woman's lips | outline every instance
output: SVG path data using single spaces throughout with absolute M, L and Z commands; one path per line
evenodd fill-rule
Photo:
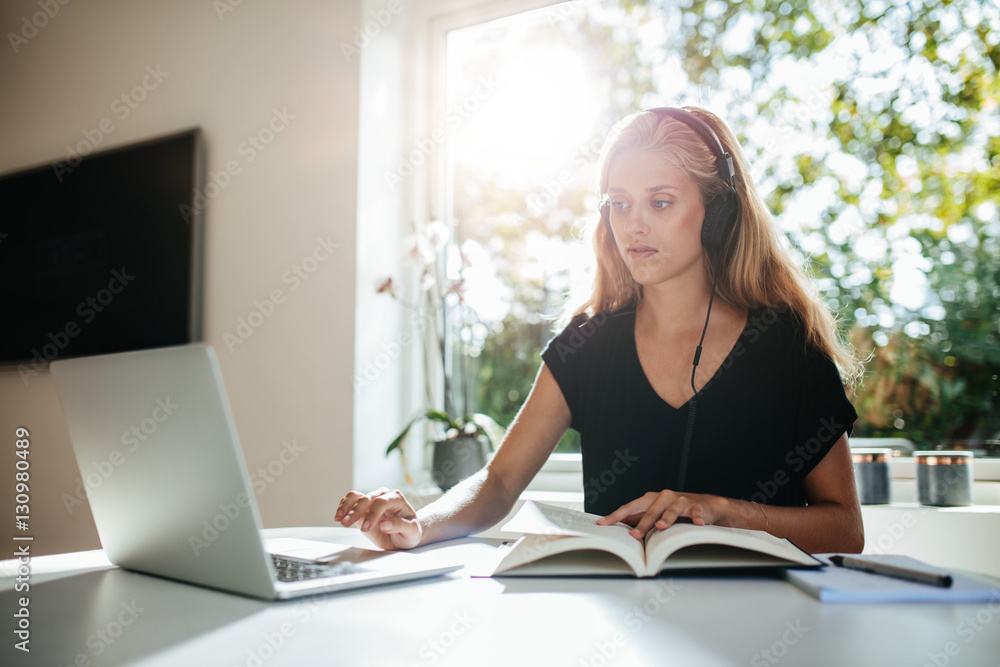
M 635 260 L 642 260 L 650 257 L 657 253 L 656 249 L 644 244 L 632 244 L 628 246 L 628 251 L 629 257 Z

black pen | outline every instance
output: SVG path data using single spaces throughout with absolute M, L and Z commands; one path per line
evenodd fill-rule
M 831 556 L 829 559 L 834 565 L 856 570 L 940 587 L 951 587 L 953 580 L 950 575 L 934 573 L 902 566 L 842 556 Z

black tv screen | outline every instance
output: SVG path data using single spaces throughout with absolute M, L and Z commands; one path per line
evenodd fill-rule
M 0 365 L 17 365 L 22 373 L 43 370 L 53 359 L 183 344 L 200 338 L 200 212 L 205 200 L 195 198 L 201 187 L 201 131 L 192 130 L 139 144 L 0 176 L 0 313 Z

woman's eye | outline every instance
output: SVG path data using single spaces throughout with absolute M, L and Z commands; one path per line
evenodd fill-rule
M 612 208 L 619 210 L 623 210 L 628 207 L 628 203 L 624 201 L 612 201 L 611 204 Z
M 668 207 L 671 203 L 670 201 L 662 200 L 654 200 L 652 203 L 654 209 L 664 209 Z

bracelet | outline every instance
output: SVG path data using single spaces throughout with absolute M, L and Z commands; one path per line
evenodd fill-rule
M 764 517 L 765 521 L 763 531 L 767 532 L 768 523 L 768 519 L 767 515 L 762 506 L 754 501 L 749 501 L 759 508 Z

